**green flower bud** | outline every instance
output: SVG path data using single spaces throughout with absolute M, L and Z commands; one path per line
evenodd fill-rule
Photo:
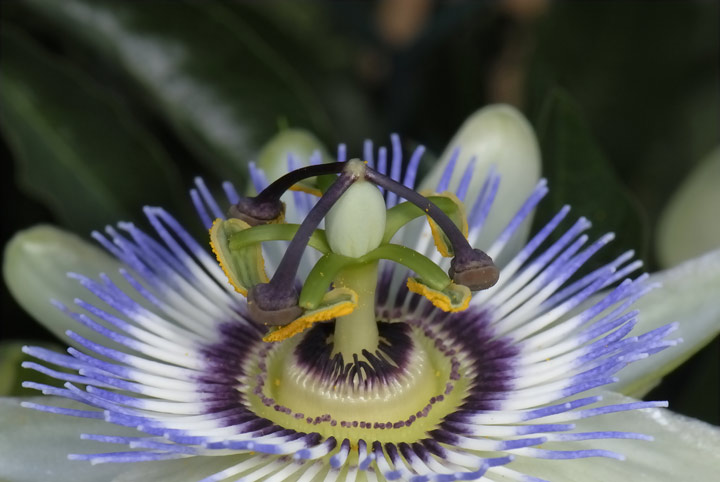
M 298 162 L 298 167 L 308 165 L 310 156 L 316 151 L 320 152 L 323 162 L 331 162 L 333 159 L 318 138 L 310 132 L 302 129 L 289 128 L 281 131 L 270 139 L 264 146 L 257 159 L 257 167 L 263 170 L 267 178 L 268 182 L 272 182 L 288 172 L 288 155 L 294 155 Z M 254 194 L 253 186 L 249 186 L 250 194 Z
M 455 149 L 459 149 L 460 153 L 450 183 L 450 190 L 454 191 L 471 159 L 475 158 L 474 175 L 468 190 L 467 199 L 475 199 L 490 168 L 494 166 L 502 178 L 492 212 L 486 221 L 476 247 L 487 249 L 505 227 L 534 188 L 540 177 L 541 165 L 539 145 L 532 127 L 520 111 L 509 105 L 496 104 L 482 108 L 468 117 L 446 148 L 437 165 L 422 182 L 420 188 L 434 190 Z M 521 247 L 529 232 L 532 220 L 529 216 L 509 243 L 506 250 L 494 261 L 501 267 Z

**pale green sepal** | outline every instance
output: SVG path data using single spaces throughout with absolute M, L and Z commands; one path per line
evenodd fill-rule
M 678 322 L 678 329 L 667 338 L 682 338 L 683 342 L 653 355 L 647 359 L 636 361 L 618 373 L 620 381 L 611 387 L 615 391 L 642 396 L 663 377 L 699 350 L 720 333 L 720 249 L 699 257 L 673 268 L 650 275 L 649 283 L 661 283 L 662 286 L 642 297 L 632 308 L 640 310 L 639 322 L 631 334 L 639 335 L 669 323 Z
M 101 453 L 118 449 L 108 444 L 80 439 L 80 434 L 85 433 L 124 436 L 138 436 L 139 432 L 133 429 L 112 425 L 102 420 L 91 419 L 46 413 L 22 407 L 19 403 L 27 401 L 39 404 L 82 409 L 86 407 L 64 399 L 53 397 L 36 397 L 26 398 L 4 397 L 0 399 L 0 480 L 11 482 L 37 482 L 41 481 L 56 482 L 87 482 L 110 481 L 130 468 L 123 464 L 104 464 L 93 466 L 88 462 L 67 460 L 67 454 L 72 453 Z
M 450 191 L 455 191 L 466 168 L 472 157 L 476 157 L 473 177 L 465 199 L 468 210 L 472 205 L 490 169 L 494 165 L 501 178 L 500 186 L 491 211 L 486 221 L 476 247 L 486 249 L 491 245 L 532 191 L 540 178 L 541 160 L 538 142 L 530 124 L 518 110 L 508 105 L 497 104 L 485 107 L 472 114 L 462 125 L 445 150 L 438 163 L 420 185 L 420 189 L 434 191 L 455 149 L 459 149 L 460 153 L 450 183 Z M 526 241 L 532 220 L 530 216 L 517 231 L 495 263 L 502 266 L 520 250 Z M 418 239 L 407 238 L 412 247 Z
M 657 379 L 653 378 L 647 378 L 633 385 L 628 389 L 623 391 L 623 394 L 635 398 L 643 398 L 647 394 L 654 389 L 659 386 L 662 381 L 661 377 Z
M 660 264 L 664 267 L 671 267 L 714 249 L 720 248 L 720 224 L 717 219 L 720 202 L 720 147 L 718 147 L 699 163 L 674 194 L 660 217 L 657 234 L 657 251 Z
M 716 479 L 720 469 L 720 428 L 672 412 L 666 409 L 645 409 L 610 414 L 577 421 L 575 432 L 614 431 L 635 432 L 652 436 L 655 441 L 627 440 L 592 440 L 580 442 L 543 444 L 542 448 L 559 450 L 604 449 L 622 454 L 627 458 L 623 461 L 601 458 L 591 458 L 572 460 L 543 460 L 519 456 L 506 467 L 529 475 L 557 482 L 598 482 L 619 481 L 646 482 L 708 482 Z M 610 392 L 599 392 L 603 397 L 603 404 L 616 404 L 631 403 L 637 400 Z
M 75 280 L 68 278 L 67 273 L 72 272 L 81 274 L 97 280 L 99 273 L 105 273 L 122 289 L 132 297 L 139 299 L 139 295 L 133 296 L 134 291 L 117 270 L 124 265 L 99 248 L 70 233 L 49 225 L 39 225 L 17 233 L 5 247 L 3 263 L 3 278 L 10 292 L 20 305 L 38 321 L 54 334 L 69 344 L 74 344 L 64 332 L 69 329 L 85 337 L 109 347 L 120 347 L 94 331 L 78 323 L 51 304 L 50 300 L 55 299 L 75 311 L 74 299 L 79 298 L 92 302 L 98 302 L 97 298 Z M 13 322 L 6 319 L 5 323 Z

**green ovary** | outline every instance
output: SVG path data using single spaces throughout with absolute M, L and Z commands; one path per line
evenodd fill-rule
M 302 432 L 317 432 L 326 437 L 335 436 L 339 441 L 346 438 L 355 444 L 358 440 L 388 442 L 414 442 L 426 437 L 426 432 L 434 429 L 443 418 L 457 409 L 466 393 L 468 382 L 462 375 L 459 380 L 452 381 L 453 387 L 449 394 L 445 394 L 451 371 L 451 362 L 418 328 L 413 328 L 411 334 L 413 345 L 406 368 L 385 384 L 375 378 L 372 386 L 348 382 L 336 384 L 330 379 L 311 372 L 301 365 L 295 357 L 295 348 L 303 337 L 295 337 L 273 346 L 265 360 L 267 366 L 262 391 L 263 396 L 273 399 L 274 403 L 268 407 L 253 391 L 256 385 L 251 384 L 246 394 L 251 409 L 258 415 L 268 419 L 280 426 Z M 415 419 L 411 425 L 394 428 L 373 428 L 375 423 L 386 424 L 404 421 L 424 410 L 426 415 Z M 254 382 L 261 371 L 256 359 L 248 373 L 247 380 Z M 370 422 L 370 428 L 343 426 L 342 422 Z M 329 415 L 334 424 L 329 420 L 311 424 L 306 420 Z M 291 410 L 290 414 L 274 409 L 275 403 Z M 430 400 L 442 394 L 442 400 L 436 402 L 427 410 Z M 302 419 L 295 418 L 296 413 L 304 414 Z

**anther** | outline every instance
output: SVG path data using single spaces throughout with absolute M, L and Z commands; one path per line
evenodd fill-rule
M 346 163 L 338 163 L 334 162 L 303 167 L 284 175 L 272 183 L 256 196 L 243 198 L 237 203 L 229 208 L 228 217 L 240 219 L 253 226 L 281 221 L 284 216 L 284 204 L 280 201 L 280 197 L 295 184 L 312 177 L 339 173 Z
M 363 176 L 366 166 L 360 161 L 353 160 L 346 162 L 302 168 L 282 177 L 255 199 L 261 198 L 274 185 L 282 181 L 289 187 L 296 181 L 285 179 L 301 171 L 308 172 L 312 168 L 323 166 L 332 166 L 330 170 L 326 169 L 315 175 L 322 175 L 334 172 L 341 172 L 304 219 L 289 245 L 270 282 L 256 285 L 248 294 L 248 304 L 251 318 L 258 323 L 270 325 L 285 325 L 302 315 L 302 310 L 298 305 L 298 297 L 294 287 L 296 275 L 303 253 L 313 232 L 335 203 L 351 185 Z
M 490 256 L 478 249 L 475 249 L 470 252 L 465 251 L 461 254 L 456 255 L 451 261 L 450 267 L 448 273 L 455 283 L 467 286 L 470 290 L 475 291 L 487 289 L 495 285 L 499 278 L 499 270 L 494 264 Z
M 268 326 L 280 326 L 288 324 L 302 315 L 303 311 L 298 305 L 298 298 L 297 293 L 293 290 L 280 295 L 269 283 L 262 283 L 254 286 L 248 292 L 248 307 L 250 318 L 258 322 Z
M 462 233 L 447 215 L 435 204 L 417 192 L 372 169 L 368 168 L 365 174 L 366 179 L 387 190 L 395 193 L 399 196 L 416 205 L 430 216 L 442 230 L 452 246 L 454 255 L 449 273 L 450 277 L 458 284 L 466 285 L 470 290 L 475 291 L 489 288 L 497 282 L 499 275 L 499 271 L 489 256 L 481 250 L 472 248 Z
M 228 211 L 228 217 L 240 219 L 252 226 L 270 223 L 279 220 L 283 218 L 285 209 L 283 203 L 278 199 L 270 199 L 266 201 L 261 201 L 257 198 L 241 198 L 238 203 L 231 206 Z

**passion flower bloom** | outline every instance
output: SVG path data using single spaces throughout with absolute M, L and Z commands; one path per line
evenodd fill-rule
M 449 191 L 459 152 L 450 157 L 432 193 L 414 191 L 422 147 L 414 151 L 404 171 L 399 138 L 392 136 L 392 155 L 367 143 L 362 161 L 346 161 L 344 145 L 338 151 L 338 161 L 324 164 L 316 156 L 307 167 L 297 167 L 291 158 L 287 175 L 269 184 L 259 169 L 251 168 L 258 196 L 241 198 L 231 183 L 223 184 L 225 199 L 217 199 L 200 179 L 191 196 L 211 241 L 194 239 L 165 209 L 146 208 L 153 235 L 125 222 L 93 236 L 123 263 L 124 288 L 104 274 L 99 279 L 70 274 L 96 298 L 77 299 L 75 309 L 56 302 L 58 309 L 99 337 L 67 332 L 74 345 L 64 354 L 33 346 L 23 350 L 40 361 L 23 365 L 64 382 L 61 386 L 27 383 L 45 394 L 71 400 L 73 405 L 27 401 L 24 407 L 103 422 L 95 427 L 114 425 L 138 430 L 132 434 L 85 433 L 83 439 L 121 446 L 120 450 L 68 455 L 74 461 L 158 464 L 159 472 L 117 480 L 454 480 L 536 480 L 541 463 L 567 464 L 569 459 L 609 458 L 622 474 L 623 452 L 606 448 L 608 439 L 648 444 L 651 437 L 627 427 L 624 411 L 642 421 L 644 410 L 667 405 L 663 402 L 624 401 L 598 390 L 617 381 L 619 370 L 676 344 L 674 323 L 637 335 L 631 334 L 639 317 L 631 305 L 653 287 L 642 274 L 631 278 L 640 266 L 629 251 L 606 265 L 583 274 L 582 266 L 613 237 L 587 238 L 588 220 L 569 220 L 570 207 L 563 208 L 499 269 L 494 263 L 549 189 L 542 180 L 491 244 L 477 246 L 502 179 L 493 171 L 483 180 L 477 195 L 469 196 L 474 179 L 473 162 L 468 163 L 455 187 Z M 291 187 L 316 194 L 293 192 L 293 210 L 298 219 L 287 219 L 280 197 Z M 162 473 L 169 458 L 194 463 L 174 466 L 175 475 Z M 586 421 L 602 419 L 602 426 L 588 431 Z

